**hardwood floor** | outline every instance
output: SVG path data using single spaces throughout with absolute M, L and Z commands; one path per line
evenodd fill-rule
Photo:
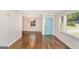
M 39 32 L 23 32 L 23 37 L 9 47 L 9 48 L 14 49 L 69 49 L 69 47 L 63 43 L 57 38 L 54 36 L 47 35 L 45 36 L 41 36 L 43 35 Z

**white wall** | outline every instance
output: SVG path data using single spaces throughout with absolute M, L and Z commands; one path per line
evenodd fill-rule
M 54 35 L 67 45 L 71 48 L 78 48 L 79 50 L 79 39 L 74 38 L 71 36 L 61 32 L 59 29 L 59 21 L 61 20 L 59 20 L 61 16 L 71 12 L 72 11 L 65 11 L 63 12 L 62 12 L 54 16 Z
M 0 46 L 9 46 L 15 41 L 20 38 L 21 38 L 22 34 L 21 36 L 22 32 L 22 22 L 21 15 L 16 11 L 0 11 Z
M 24 17 L 23 22 L 23 31 L 42 31 L 42 16 L 41 15 L 31 14 L 24 14 L 23 17 Z M 36 26 L 35 27 L 31 27 L 30 24 L 31 21 L 33 20 L 36 19 Z

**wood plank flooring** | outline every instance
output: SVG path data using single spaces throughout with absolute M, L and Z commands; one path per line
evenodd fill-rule
M 23 32 L 23 37 L 17 41 L 8 48 L 13 49 L 69 49 L 69 47 L 62 42 L 57 38 L 54 36 L 49 35 L 43 36 L 42 36 L 41 32 Z

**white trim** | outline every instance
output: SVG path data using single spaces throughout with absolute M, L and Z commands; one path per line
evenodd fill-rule
M 16 39 L 7 46 L 9 47 L 14 43 L 21 38 L 23 37 L 21 35 L 20 37 Z
M 79 40 L 65 33 L 59 32 L 56 34 L 55 35 L 56 37 L 68 46 L 73 49 L 79 49 Z
M 45 21 L 45 14 L 43 14 L 42 23 L 42 35 L 44 35 L 44 33 L 45 27 L 44 29 Z
M 77 40 L 79 40 L 79 38 L 72 35 L 65 32 L 59 32 L 62 33 L 68 36 Z
M 70 48 L 74 48 L 72 46 L 65 41 L 59 37 L 55 35 L 55 37 L 56 37 L 62 42 L 68 46 Z

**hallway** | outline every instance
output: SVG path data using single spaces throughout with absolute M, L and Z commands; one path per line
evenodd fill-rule
M 23 49 L 23 48 L 27 49 L 26 48 L 30 49 L 30 48 L 34 49 L 32 48 L 39 49 L 47 49 L 45 48 L 54 49 L 58 49 L 56 48 L 60 49 L 69 48 L 66 46 L 69 46 L 71 48 L 79 48 L 78 43 L 79 45 L 79 41 L 72 37 L 63 33 L 61 30 L 62 29 L 61 26 L 60 21 L 61 23 L 61 19 L 58 19 L 62 16 L 71 12 L 73 11 L 65 10 L 18 10 L 20 11 L 14 10 L 6 10 L 4 11 L 0 11 L 1 12 L 0 19 L 1 19 L 0 22 L 1 22 L 0 25 L 0 44 L 1 48 L 7 47 L 15 49 L 19 49 L 19 48 Z M 22 33 L 24 30 L 25 34 L 23 32 L 23 36 Z

